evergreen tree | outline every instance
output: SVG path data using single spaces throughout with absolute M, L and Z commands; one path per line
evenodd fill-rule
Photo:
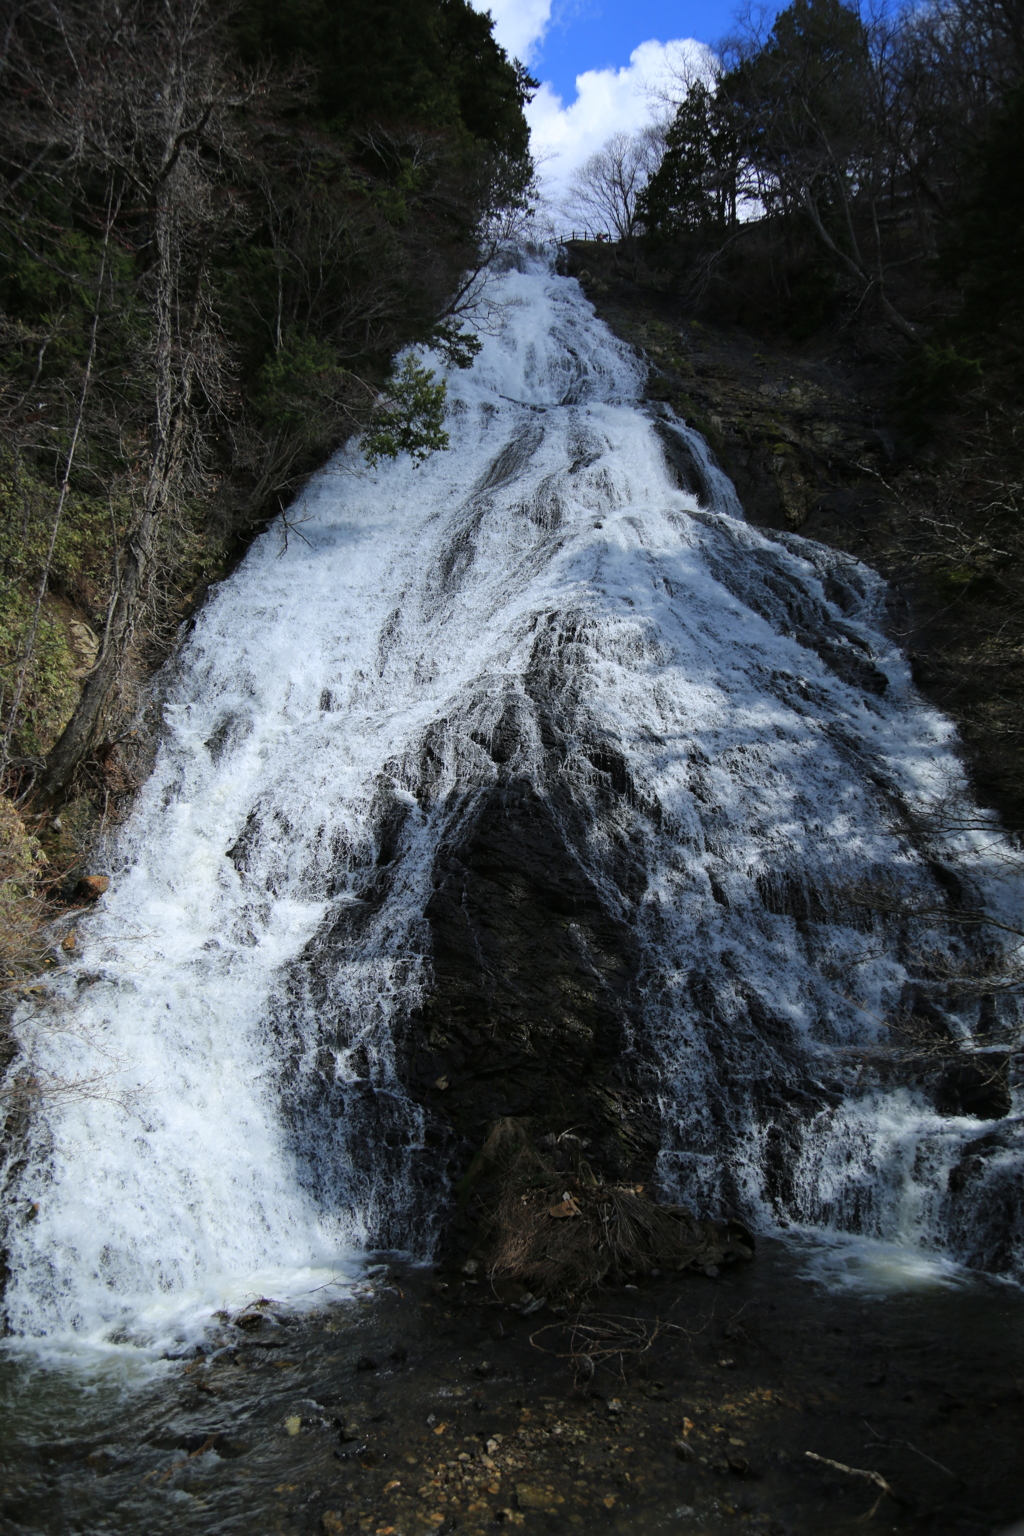
M 640 198 L 639 216 L 651 236 L 658 240 L 674 240 L 690 234 L 720 231 L 735 222 L 738 157 L 738 141 L 729 108 L 703 82 L 695 82 L 680 105 L 667 136 L 665 152 L 658 169 Z

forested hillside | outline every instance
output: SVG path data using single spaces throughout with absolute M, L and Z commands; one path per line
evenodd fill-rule
M 795 0 L 767 27 L 751 26 L 727 48 L 717 77 L 693 81 L 670 123 L 660 164 L 635 202 L 633 239 L 605 258 L 594 247 L 579 253 L 575 265 L 663 304 L 662 314 L 683 319 L 652 340 L 672 398 L 707 434 L 739 484 L 752 515 L 838 543 L 883 569 L 909 604 L 896 623 L 921 685 L 959 721 L 983 795 L 1017 826 L 1023 819 L 1024 608 L 1020 389 L 1024 363 L 1024 209 L 1019 168 L 1024 157 L 1024 11 L 1017 0 L 946 0 L 873 14 L 837 0 Z
M 1021 256 L 1007 230 L 1019 227 L 1019 193 L 1007 175 L 1020 150 L 1020 85 L 1024 51 L 1024 18 L 1013 0 L 945 0 L 870 19 L 840 0 L 797 0 L 779 14 L 767 35 L 752 30 L 732 43 L 716 80 L 694 82 L 675 114 L 659 167 L 637 201 L 650 259 L 677 273 L 703 255 L 702 281 L 723 280 L 750 248 L 774 247 L 772 289 L 736 297 L 736 316 L 761 316 L 772 308 L 777 324 L 809 332 L 825 315 L 879 314 L 899 336 L 914 343 L 938 328 L 944 348 L 1006 328 L 977 290 L 983 267 L 992 279 L 992 257 L 1011 283 Z M 957 372 L 946 366 L 943 377 L 952 386 Z M 923 266 L 935 281 L 922 289 Z
M 268 517 L 292 501 L 307 474 L 350 434 L 363 430 L 369 458 L 443 447 L 443 387 L 410 363 L 393 372 L 395 353 L 412 342 L 433 342 L 460 363 L 474 355 L 467 314 L 498 223 L 523 205 L 532 175 L 523 107 L 532 82 L 492 39 L 490 21 L 461 0 L 242 0 L 14 0 L 6 7 L 0 59 L 0 681 L 8 973 L 16 973 L 42 907 L 31 905 L 75 876 L 98 823 L 132 787 L 138 685 L 166 655 L 180 624 Z

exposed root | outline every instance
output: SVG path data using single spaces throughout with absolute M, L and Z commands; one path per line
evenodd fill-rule
M 627 1366 L 639 1364 L 660 1338 L 667 1336 L 691 1336 L 688 1329 L 660 1319 L 645 1320 L 637 1316 L 589 1313 L 564 1323 L 546 1324 L 530 1337 L 532 1347 L 570 1363 L 578 1388 L 591 1381 L 600 1367 L 614 1368 L 621 1379 L 626 1380 Z

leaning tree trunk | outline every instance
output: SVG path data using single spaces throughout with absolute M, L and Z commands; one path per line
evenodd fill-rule
M 44 798 L 53 799 L 64 790 L 80 763 L 93 753 L 106 734 L 109 716 L 131 643 L 140 597 L 156 543 L 162 507 L 154 507 L 143 514 L 125 549 L 119 586 L 112 605 L 97 661 L 88 675 L 74 713 L 48 757 L 40 788 Z

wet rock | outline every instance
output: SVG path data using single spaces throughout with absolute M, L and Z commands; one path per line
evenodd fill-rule
M 735 1475 L 743 1477 L 749 1477 L 754 1475 L 750 1464 L 746 1458 L 738 1455 L 730 1455 L 727 1459 L 728 1470 Z
M 406 1072 L 412 1092 L 450 1125 L 467 1156 L 483 1144 L 489 1125 L 502 1116 L 529 1115 L 540 1133 L 586 1125 L 591 1159 L 602 1171 L 618 1176 L 646 1177 L 660 1144 L 660 1122 L 651 1073 L 643 1064 L 631 997 L 640 962 L 636 937 L 620 910 L 629 905 L 637 866 L 625 847 L 611 878 L 620 884 L 624 902 L 612 903 L 587 874 L 575 842 L 586 843 L 590 830 L 561 773 L 561 734 L 556 720 L 560 637 L 544 635 L 537 643 L 536 699 L 511 705 L 486 745 L 497 758 L 498 782 L 437 857 L 426 915 L 430 927 L 432 984 L 421 1018 L 411 1025 Z M 595 744 L 592 756 L 611 817 L 631 791 L 622 767 Z M 517 755 L 535 734 L 550 745 L 551 774 L 539 787 L 515 774 Z
M 655 429 L 662 443 L 668 468 L 679 488 L 696 496 L 707 504 L 714 498 L 708 485 L 704 468 L 697 459 L 686 437 L 675 428 L 669 419 L 655 420 Z
M 89 901 L 96 901 L 108 890 L 110 883 L 109 877 L 101 875 L 88 875 L 81 878 L 76 885 L 75 894 L 81 899 Z

